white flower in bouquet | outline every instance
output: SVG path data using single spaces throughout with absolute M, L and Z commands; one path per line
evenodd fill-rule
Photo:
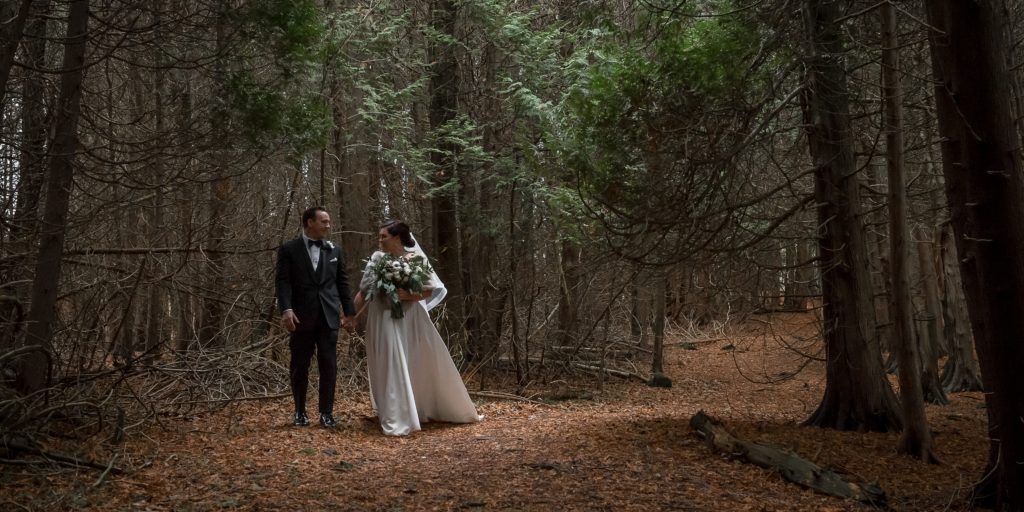
M 420 256 L 402 257 L 385 254 L 372 265 L 369 270 L 374 278 L 374 284 L 367 294 L 368 301 L 374 299 L 378 294 L 389 303 L 392 318 L 402 318 L 404 314 L 399 296 L 399 291 L 404 290 L 411 293 L 418 293 L 424 291 L 426 284 L 430 281 L 433 271 L 428 261 Z

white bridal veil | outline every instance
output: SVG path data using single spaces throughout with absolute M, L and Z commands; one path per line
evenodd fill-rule
M 434 285 L 433 292 L 431 296 L 420 301 L 420 303 L 428 312 L 439 304 L 445 298 L 447 291 L 443 283 L 435 271 L 431 275 L 432 284 Z M 430 260 L 414 236 L 410 233 L 414 243 L 414 247 L 407 249 L 421 256 L 429 262 Z

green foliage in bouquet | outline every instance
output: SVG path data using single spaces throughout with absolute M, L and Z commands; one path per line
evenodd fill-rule
M 414 255 L 403 257 L 386 254 L 374 261 L 370 271 L 373 276 L 374 281 L 367 294 L 367 300 L 372 300 L 379 296 L 388 302 L 391 312 L 391 317 L 395 319 L 403 318 L 402 302 L 399 298 L 399 290 L 405 290 L 411 293 L 418 293 L 424 291 L 426 284 L 430 281 L 433 271 L 428 261 L 420 255 Z

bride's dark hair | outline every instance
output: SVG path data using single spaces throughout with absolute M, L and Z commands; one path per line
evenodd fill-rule
M 404 247 L 410 248 L 415 245 L 409 226 L 405 223 L 399 220 L 389 220 L 384 222 L 381 226 L 382 229 L 386 229 L 389 234 L 393 236 L 399 236 L 401 242 Z

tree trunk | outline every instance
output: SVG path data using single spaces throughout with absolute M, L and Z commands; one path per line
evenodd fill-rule
M 921 376 L 924 399 L 930 403 L 944 405 L 949 403 L 943 388 L 938 368 L 938 360 L 940 356 L 940 320 L 942 316 L 937 280 L 937 273 L 935 268 L 936 260 L 934 256 L 933 245 L 934 241 L 924 238 L 916 244 L 925 298 L 925 306 L 922 321 L 923 329 L 919 329 L 919 334 L 922 364 L 921 369 Z
M 869 265 L 872 287 L 872 301 L 875 317 L 875 331 L 881 352 L 888 355 L 885 366 L 888 372 L 894 371 L 897 365 L 895 357 L 897 352 L 894 341 L 894 325 L 891 315 L 891 302 L 893 295 L 889 276 L 891 265 L 887 237 L 883 235 L 886 224 L 884 210 L 881 206 L 885 202 L 878 200 L 879 207 L 873 207 L 870 215 L 870 227 L 867 231 L 868 252 L 875 257 L 869 257 Z M 874 191 L 876 196 L 884 197 L 888 195 L 888 181 L 880 178 L 878 170 L 882 166 L 872 161 L 865 168 L 865 184 Z
M 648 311 L 649 311 L 648 300 L 649 295 L 642 272 L 637 272 L 630 286 L 631 307 L 629 323 L 630 329 L 631 341 L 641 348 L 646 348 L 648 341 L 647 331 L 650 321 Z
M 909 211 L 906 195 L 903 146 L 902 105 L 902 88 L 899 82 L 899 63 L 896 13 L 891 3 L 883 2 L 880 9 L 882 32 L 882 92 L 886 134 L 890 249 L 890 280 L 893 293 L 891 300 L 899 358 L 899 378 L 904 427 L 898 446 L 899 451 L 929 462 L 937 462 L 933 449 L 930 431 L 924 409 L 920 351 L 914 331 L 913 314 L 909 274 L 910 254 L 909 246 L 910 234 L 906 222 Z
M 358 87 L 343 87 L 342 79 L 331 67 L 328 87 L 335 123 L 331 144 L 337 163 L 331 174 L 339 179 L 335 191 L 339 207 L 339 217 L 336 228 L 340 233 L 340 240 L 346 261 L 346 270 L 354 291 L 358 289 L 366 259 L 371 256 L 376 246 L 376 236 L 382 219 L 380 210 L 373 205 L 378 203 L 377 194 L 373 187 L 375 170 L 355 143 L 351 149 L 349 142 L 365 140 L 366 135 L 357 121 L 357 108 L 363 97 Z M 363 345 L 354 337 L 349 337 L 353 344 L 349 348 L 350 353 L 362 355 Z
M 525 340 L 521 340 L 518 311 L 519 255 L 515 241 L 517 237 L 517 225 L 516 206 L 518 198 L 517 189 L 517 180 L 513 178 L 509 195 L 508 228 L 508 240 L 513 242 L 509 246 L 508 265 L 508 274 L 504 277 L 507 281 L 506 286 L 510 304 L 510 335 L 509 343 L 511 347 L 517 386 L 517 393 L 520 393 L 529 381 L 528 365 L 529 355 L 525 344 Z
M 961 279 L 957 254 L 951 226 L 947 223 L 942 229 L 940 237 L 941 258 L 943 273 L 942 301 L 943 333 L 948 346 L 949 357 L 944 367 L 941 380 L 945 391 L 950 392 L 973 391 L 981 391 L 983 388 L 979 365 L 975 356 L 971 326 Z
M 502 281 L 496 266 L 499 262 L 496 219 L 500 218 L 496 182 L 501 171 L 488 161 L 481 165 L 475 165 L 472 172 L 461 172 L 465 179 L 461 182 L 460 217 L 464 291 L 467 299 L 467 329 L 469 353 L 477 359 L 496 361 L 501 336 L 503 311 L 508 298 L 508 287 L 495 285 Z M 502 108 L 498 72 L 503 56 L 497 45 L 488 44 L 483 48 L 479 68 L 481 83 L 479 117 L 486 119 L 501 118 Z M 495 122 L 484 122 L 482 126 L 481 143 L 485 154 L 498 155 L 503 147 L 512 146 Z
M 936 83 L 936 102 L 942 146 L 946 190 L 972 326 L 985 386 L 991 444 L 989 464 L 991 469 L 977 489 L 977 500 L 990 503 L 1000 510 L 1024 510 L 1024 430 L 1024 380 L 1019 377 L 1024 351 L 1024 228 L 1024 178 L 1021 171 L 1018 137 L 1012 120 L 1007 75 L 1002 66 L 1006 61 L 1000 21 L 1007 15 L 993 2 L 953 0 L 944 2 L 926 2 L 929 24 L 936 29 L 929 32 Z M 994 489 L 994 496 L 985 493 Z
M 34 276 L 31 307 L 27 321 L 26 344 L 42 346 L 47 352 L 51 351 L 63 251 L 74 171 L 74 159 L 78 146 L 78 128 L 89 15 L 89 0 L 72 0 L 69 10 L 61 77 L 60 94 L 54 118 L 54 136 L 47 174 L 48 186 L 36 268 Z M 17 388 L 25 394 L 44 388 L 48 380 L 48 355 L 34 351 L 20 361 L 17 378 Z
M 826 389 L 821 403 L 806 424 L 844 430 L 887 431 L 901 426 L 895 396 L 883 373 L 881 357 L 877 342 L 871 334 L 874 320 L 870 294 L 871 287 L 863 231 L 860 219 L 860 202 L 851 137 L 846 73 L 841 64 L 844 50 L 836 20 L 839 14 L 837 2 L 830 0 L 804 0 L 804 11 L 809 47 L 807 76 L 809 87 L 804 104 L 810 152 L 815 168 L 815 191 L 820 229 L 820 261 L 826 355 Z
M 18 166 L 18 182 L 15 212 L 8 231 L 11 238 L 10 252 L 14 254 L 29 253 L 36 239 L 39 222 L 38 210 L 45 173 L 46 116 L 44 101 L 45 83 L 42 73 L 28 70 L 23 84 L 20 109 L 22 114 L 22 134 Z M 24 44 L 27 64 L 39 70 L 45 66 L 46 37 L 48 0 L 37 1 L 33 3 L 33 15 L 24 30 L 26 38 Z M 0 318 L 12 320 L 12 329 L 3 329 L 0 333 L 0 349 L 14 347 L 23 309 L 22 304 L 31 292 L 27 285 L 12 285 L 9 290 L 11 296 L 0 304 Z M 28 263 L 24 258 L 14 256 L 0 265 L 0 281 L 10 283 L 17 280 L 16 275 L 24 270 Z
M 213 113 L 211 132 L 213 138 L 209 143 L 214 147 L 220 147 L 213 152 L 214 179 L 210 181 L 207 199 L 208 245 L 213 251 L 207 253 L 204 268 L 205 280 L 213 291 L 224 290 L 226 281 L 225 270 L 225 255 L 221 251 L 228 237 L 226 213 L 231 206 L 231 198 L 233 194 L 233 184 L 226 166 L 227 158 L 223 152 L 227 149 L 222 147 L 227 139 L 226 113 L 223 109 L 227 103 L 227 78 L 222 59 L 218 59 L 215 74 L 220 97 L 219 106 Z M 224 343 L 225 312 L 223 303 L 215 298 L 208 297 L 202 300 L 202 316 L 200 325 L 199 340 L 203 347 L 222 347 Z M 228 16 L 226 0 L 217 0 L 216 43 L 219 56 L 224 53 L 226 46 Z
M 803 268 L 808 259 L 805 240 L 798 239 L 790 242 L 786 249 L 786 262 L 787 270 L 785 274 L 786 278 L 784 291 L 783 310 L 788 311 L 801 312 L 807 310 L 807 303 L 810 293 L 808 286 L 808 279 Z
M 886 498 L 884 491 L 875 484 L 858 484 L 850 482 L 831 470 L 819 466 L 813 462 L 803 458 L 790 451 L 760 442 L 745 441 L 730 434 L 720 422 L 699 411 L 690 420 L 689 425 L 704 438 L 710 447 L 730 457 L 749 462 L 777 473 L 787 480 L 802 486 L 825 494 L 842 498 L 849 498 L 868 503 L 875 507 L 886 508 Z
M 22 113 L 22 130 L 23 136 L 19 161 L 19 182 L 15 222 L 12 227 L 12 236 L 26 230 L 25 237 L 35 235 L 33 231 L 38 221 L 38 209 L 45 170 L 44 164 L 46 137 L 44 94 L 46 85 L 41 72 L 33 70 L 27 72 L 23 88 L 21 109 Z M 45 66 L 47 19 L 49 8 L 49 0 L 36 0 L 33 4 L 34 15 L 25 29 L 26 39 L 24 43 L 27 65 L 40 70 Z
M 21 0 L 20 4 L 10 1 L 0 7 L 0 108 L 2 108 L 7 90 L 7 84 L 17 51 L 18 45 L 22 37 L 27 18 L 32 6 L 33 0 Z
M 664 372 L 664 345 L 666 318 L 667 317 L 666 302 L 668 291 L 668 276 L 666 270 L 660 270 L 658 274 L 653 280 L 653 295 L 652 314 L 653 318 L 652 333 L 653 337 L 652 362 L 652 374 L 646 385 L 653 387 L 671 388 L 672 380 Z
M 157 257 L 152 255 L 153 260 L 148 267 L 152 278 L 148 286 L 145 345 L 147 358 L 154 359 L 160 356 L 160 348 L 164 342 L 164 320 L 167 301 L 166 293 L 158 279 L 162 272 Z M 164 211 L 164 159 L 160 154 L 159 148 L 154 148 L 155 160 L 151 166 L 153 192 L 151 204 L 147 211 L 149 218 L 145 225 L 148 232 L 147 237 L 150 247 L 161 247 L 165 242 Z M 162 135 L 165 129 L 164 96 L 165 74 L 162 57 L 159 52 L 154 52 L 154 87 L 153 96 L 154 128 L 156 134 Z M 161 20 L 164 7 L 163 0 L 156 0 L 153 7 L 155 34 L 157 40 L 162 40 L 163 33 Z
M 574 346 L 577 342 L 577 325 L 580 288 L 581 287 L 579 271 L 580 261 L 580 250 L 573 241 L 564 238 L 561 243 L 561 265 L 558 313 L 558 323 L 556 339 L 559 346 Z
M 446 323 L 448 333 L 463 339 L 464 322 L 466 308 L 463 290 L 461 257 L 457 211 L 458 182 L 456 153 L 457 146 L 439 139 L 436 151 L 431 152 L 430 160 L 435 170 L 434 186 L 446 188 L 432 197 L 432 225 L 433 229 L 435 269 L 446 285 L 448 292 L 446 300 L 449 313 Z M 440 135 L 446 125 L 455 119 L 458 109 L 458 65 L 453 41 L 456 37 L 455 25 L 458 9 L 454 0 L 432 0 L 429 25 L 438 34 L 429 41 L 428 58 L 430 64 L 430 126 L 435 135 Z

